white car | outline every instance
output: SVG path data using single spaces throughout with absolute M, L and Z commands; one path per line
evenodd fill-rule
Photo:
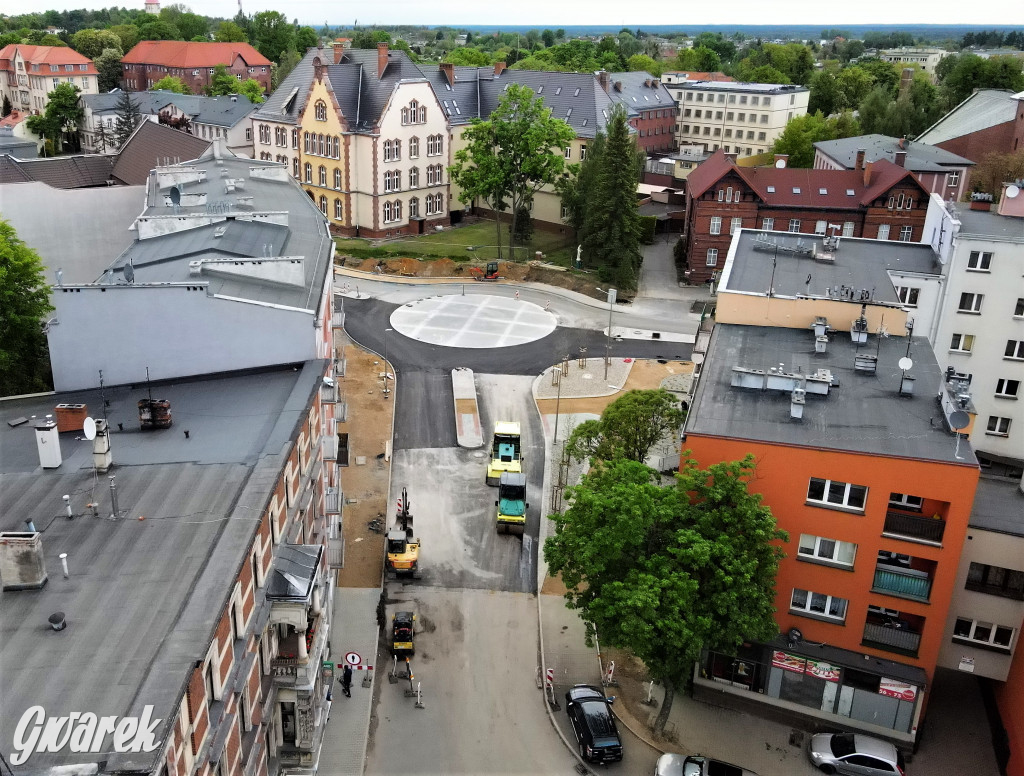
M 812 763 L 825 774 L 840 774 L 856 776 L 906 776 L 904 758 L 892 743 L 863 735 L 850 733 L 840 734 L 818 734 L 811 737 L 808 747 L 808 755 Z
M 758 776 L 753 772 L 731 764 L 698 755 L 687 756 L 678 754 L 664 754 L 657 761 L 655 776 Z

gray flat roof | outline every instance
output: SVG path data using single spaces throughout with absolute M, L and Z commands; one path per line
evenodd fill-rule
M 826 288 L 845 285 L 859 291 L 865 289 L 872 292 L 871 301 L 900 305 L 888 270 L 940 275 L 941 267 L 932 248 L 928 244 L 856 238 L 841 238 L 833 263 L 820 262 L 808 255 L 798 255 L 786 249 L 799 245 L 821 251 L 822 239 L 816 236 L 743 229 L 738 235 L 734 259 L 724 285 L 724 290 L 766 294 L 770 284 L 777 295 L 792 296 L 802 294 L 827 297 Z M 757 247 L 779 245 L 778 253 Z
M 960 236 L 989 238 L 1019 242 L 1024 242 L 1024 218 L 1000 215 L 994 212 L 978 211 L 971 210 L 966 206 L 959 206 L 956 217 L 961 223 Z
M 671 88 L 701 91 L 741 92 L 771 94 L 786 94 L 809 91 L 806 87 L 793 85 L 755 83 L 751 82 L 708 81 L 688 81 L 668 84 Z
M 166 430 L 139 431 L 136 401 L 148 395 L 144 384 L 106 390 L 111 438 L 120 514 L 113 520 L 108 476 L 92 469 L 91 443 L 74 430 L 59 435 L 64 464 L 56 469 L 40 469 L 32 423 L 10 428 L 8 419 L 52 414 L 57 403 L 87 403 L 92 415 L 100 416 L 102 404 L 97 390 L 0 402 L 0 531 L 24 531 L 29 518 L 40 533 L 49 582 L 40 590 L 0 592 L 0 739 L 9 743 L 25 709 L 40 704 L 51 717 L 90 710 L 98 715 L 137 716 L 144 705 L 154 705 L 153 718 L 163 720 L 154 737 L 165 741 L 192 666 L 204 658 L 237 570 L 251 541 L 298 424 L 320 383 L 324 362 L 315 361 L 293 368 L 153 385 L 153 397 L 170 399 L 174 425 Z M 33 755 L 25 767 L 31 771 L 107 760 L 108 770 L 156 771 L 163 747 L 153 753 L 116 756 L 126 762 L 116 769 L 109 753 L 79 754 L 68 751 Z M 46 619 L 57 610 L 66 613 L 67 629 L 52 632 Z M 75 519 L 64 517 L 62 495 L 70 493 Z M 58 554 L 67 551 L 70 576 L 64 579 Z M 99 517 L 91 517 L 84 505 L 99 503 Z
M 983 476 L 979 479 L 969 523 L 971 527 L 1019 536 L 1024 536 L 1024 493 L 1019 480 L 1001 479 Z
M 904 146 L 900 148 L 900 139 L 879 134 L 870 134 L 855 137 L 815 142 L 814 147 L 848 169 L 855 169 L 857 151 L 865 150 L 865 162 L 871 162 L 884 158 L 894 162 L 896 153 L 901 150 L 907 153 L 903 167 L 915 172 L 946 172 L 952 167 L 974 166 L 974 162 L 939 147 L 909 140 L 904 140 Z
M 825 354 L 816 354 L 813 330 L 717 324 L 712 333 L 709 348 L 687 423 L 687 433 L 701 434 L 876 455 L 978 465 L 968 441 L 960 440 L 958 460 L 954 435 L 946 432 L 937 401 L 942 375 L 928 341 L 915 336 L 910 352 L 914 365 L 910 373 L 916 379 L 913 397 L 898 396 L 901 372 L 897 365 L 908 349 L 905 337 L 882 337 L 872 333 L 859 352 L 878 356 L 877 372 L 868 374 L 854 370 L 855 347 L 848 332 L 835 332 Z M 834 383 L 828 396 L 807 394 L 802 422 L 790 419 L 790 393 L 731 387 L 734 366 L 767 371 L 782 363 L 787 372 L 815 373 L 818 369 L 830 369 Z

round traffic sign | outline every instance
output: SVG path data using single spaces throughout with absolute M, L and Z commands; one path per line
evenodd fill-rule
M 361 656 L 356 652 L 348 652 L 345 656 L 346 663 L 353 666 L 360 665 L 362 662 Z

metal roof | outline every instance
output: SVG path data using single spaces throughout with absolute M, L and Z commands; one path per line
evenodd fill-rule
M 147 120 L 141 122 L 125 142 L 116 155 L 108 158 L 116 160 L 111 174 L 115 179 L 129 185 L 145 185 L 152 170 L 158 166 L 179 161 L 188 161 L 198 157 L 211 146 L 211 142 L 188 133 L 157 122 Z
M 970 527 L 1024 537 L 1024 493 L 1019 480 L 1002 480 L 984 476 L 979 479 L 969 523 Z
M 163 109 L 169 106 L 175 106 L 181 112 L 189 116 L 192 122 L 216 126 L 233 127 L 249 117 L 258 108 L 244 95 L 231 95 L 210 97 L 199 95 L 183 95 L 164 90 L 132 92 L 130 97 L 139 106 L 140 114 L 157 114 Z M 122 94 L 119 89 L 108 93 L 81 95 L 81 102 L 95 114 L 117 114 L 117 104 Z
M 854 169 L 859 149 L 865 149 L 865 162 L 872 162 L 880 159 L 895 160 L 895 154 L 900 151 L 906 151 L 906 158 L 903 167 L 911 171 L 920 173 L 947 172 L 950 168 L 974 166 L 974 162 L 939 147 L 909 140 L 903 140 L 903 147 L 900 146 L 901 139 L 878 134 L 871 134 L 861 136 L 813 143 L 814 147 L 846 169 Z
M 996 89 L 979 89 L 916 138 L 917 142 L 935 145 L 959 137 L 977 132 L 1013 120 L 1019 107 L 1020 96 L 1008 90 Z
M 319 56 L 326 62 L 333 54 L 322 49 L 310 48 L 300 61 L 251 117 L 255 119 L 292 124 L 297 124 L 300 110 L 304 107 L 313 79 L 313 59 Z

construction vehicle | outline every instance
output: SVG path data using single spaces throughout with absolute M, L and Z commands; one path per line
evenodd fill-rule
M 397 505 L 395 526 L 386 534 L 386 570 L 396 576 L 403 575 L 414 577 L 418 569 L 420 542 L 418 538 L 414 538 L 413 523 L 413 517 L 406 489 L 402 488 L 402 496 Z
M 518 422 L 499 421 L 495 425 L 492 447 L 491 458 L 487 466 L 486 483 L 490 486 L 497 486 L 502 472 L 517 473 L 522 473 L 520 425 Z
M 497 509 L 497 532 L 523 535 L 526 522 L 526 514 L 529 504 L 525 502 L 526 494 L 526 476 L 521 473 L 502 472 L 499 479 L 498 492 L 498 500 L 494 502 Z
M 392 620 L 392 650 L 395 655 L 406 654 L 415 655 L 414 638 L 415 632 L 414 625 L 416 618 L 414 612 L 402 611 L 394 614 Z
M 470 270 L 476 281 L 495 282 L 501 279 L 499 272 L 499 266 L 497 261 L 487 262 L 485 271 L 475 266 Z

